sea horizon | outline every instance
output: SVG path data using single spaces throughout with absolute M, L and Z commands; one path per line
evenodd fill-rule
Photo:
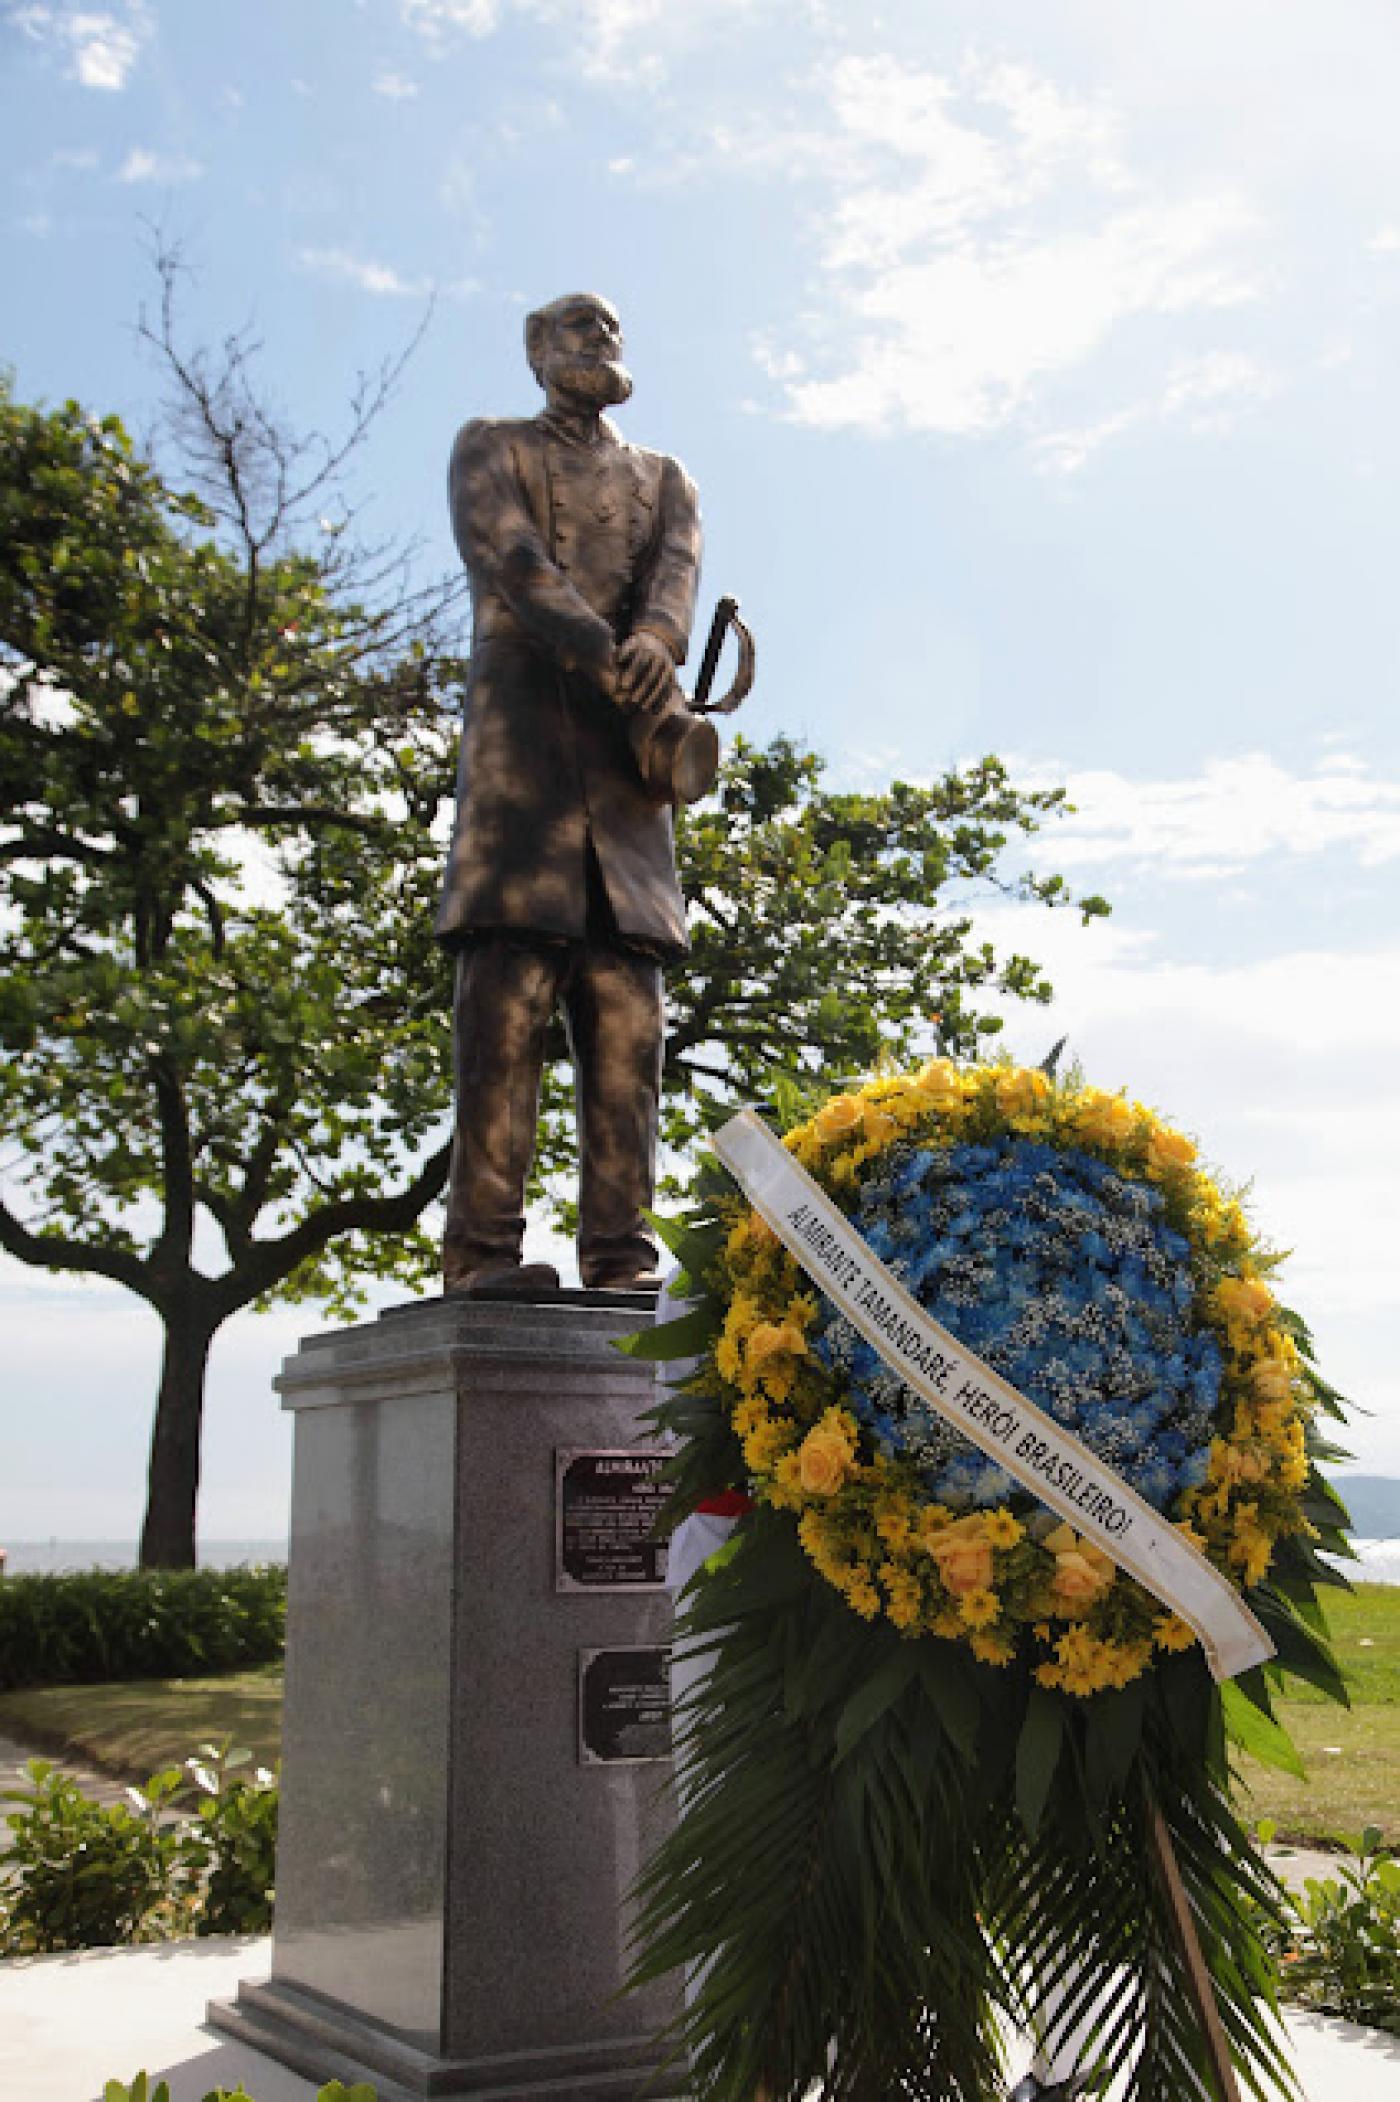
M 138 1545 L 134 1540 L 89 1539 L 69 1540 L 53 1537 L 40 1541 L 0 1540 L 0 1548 L 6 1555 L 5 1570 L 7 1575 L 69 1572 L 93 1568 L 128 1569 L 137 1567 Z M 264 1537 L 200 1540 L 197 1549 L 198 1566 L 223 1569 L 246 1565 L 287 1561 L 288 1539 Z
M 6 1553 L 6 1575 L 61 1573 L 94 1568 L 129 1569 L 137 1567 L 137 1547 L 134 1541 L 90 1540 L 65 1541 L 52 1537 L 44 1542 L 0 1541 Z M 225 1569 L 246 1565 L 286 1562 L 288 1551 L 287 1539 L 261 1538 L 200 1541 L 197 1560 L 200 1568 Z M 1400 1535 L 1380 1539 L 1357 1539 L 1354 1543 L 1359 1564 L 1349 1570 L 1356 1580 L 1400 1586 Z

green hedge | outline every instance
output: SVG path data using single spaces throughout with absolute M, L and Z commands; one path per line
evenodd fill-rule
M 274 1565 L 223 1570 L 171 1571 L 89 1571 L 51 1575 L 27 1574 L 0 1579 L 0 1691 L 27 1686 L 205 1675 L 279 1659 L 284 1643 L 286 1569 Z

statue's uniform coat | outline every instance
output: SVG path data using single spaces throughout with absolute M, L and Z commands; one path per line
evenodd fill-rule
M 684 908 L 675 872 L 670 809 L 647 794 L 628 742 L 626 714 L 589 677 L 606 663 L 610 645 L 643 628 L 661 639 L 676 663 L 684 661 L 698 582 L 701 531 L 694 487 L 676 460 L 626 444 L 605 419 L 597 443 L 586 447 L 560 434 L 548 413 L 530 420 L 476 420 L 464 426 L 453 449 L 449 483 L 453 527 L 473 591 L 474 629 L 458 784 L 458 809 L 436 932 L 449 943 L 479 930 L 504 929 L 581 941 L 588 932 L 589 840 L 617 936 L 663 958 L 685 951 Z

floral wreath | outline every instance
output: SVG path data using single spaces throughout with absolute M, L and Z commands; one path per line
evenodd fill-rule
M 834 1096 L 784 1137 L 790 1151 L 931 1313 L 1122 1474 L 1242 1591 L 1262 1585 L 1285 1538 L 1319 1535 L 1306 1513 L 1308 1417 L 1329 1391 L 1312 1368 L 1303 1324 L 1279 1304 L 1268 1281 L 1278 1261 L 1259 1243 L 1238 1200 L 1200 1169 L 1192 1141 L 1127 1096 L 1015 1066 L 960 1068 L 941 1059 Z M 1078 1697 L 1128 1685 L 1150 1667 L 1155 1652 L 1190 1649 L 1194 1631 L 932 1412 L 818 1294 L 781 1241 L 741 1197 L 720 1202 L 726 1237 L 707 1279 L 723 1303 L 723 1325 L 701 1378 L 727 1409 L 756 1501 L 795 1513 L 806 1557 L 862 1618 L 966 1644 L 984 1665 L 1028 1659 L 1040 1684 Z

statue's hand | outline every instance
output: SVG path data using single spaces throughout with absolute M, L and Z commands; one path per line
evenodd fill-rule
M 670 692 L 675 677 L 674 666 L 670 653 L 660 638 L 641 629 L 621 644 L 617 653 L 617 680 L 613 698 L 625 709 L 648 713 L 662 706 Z

